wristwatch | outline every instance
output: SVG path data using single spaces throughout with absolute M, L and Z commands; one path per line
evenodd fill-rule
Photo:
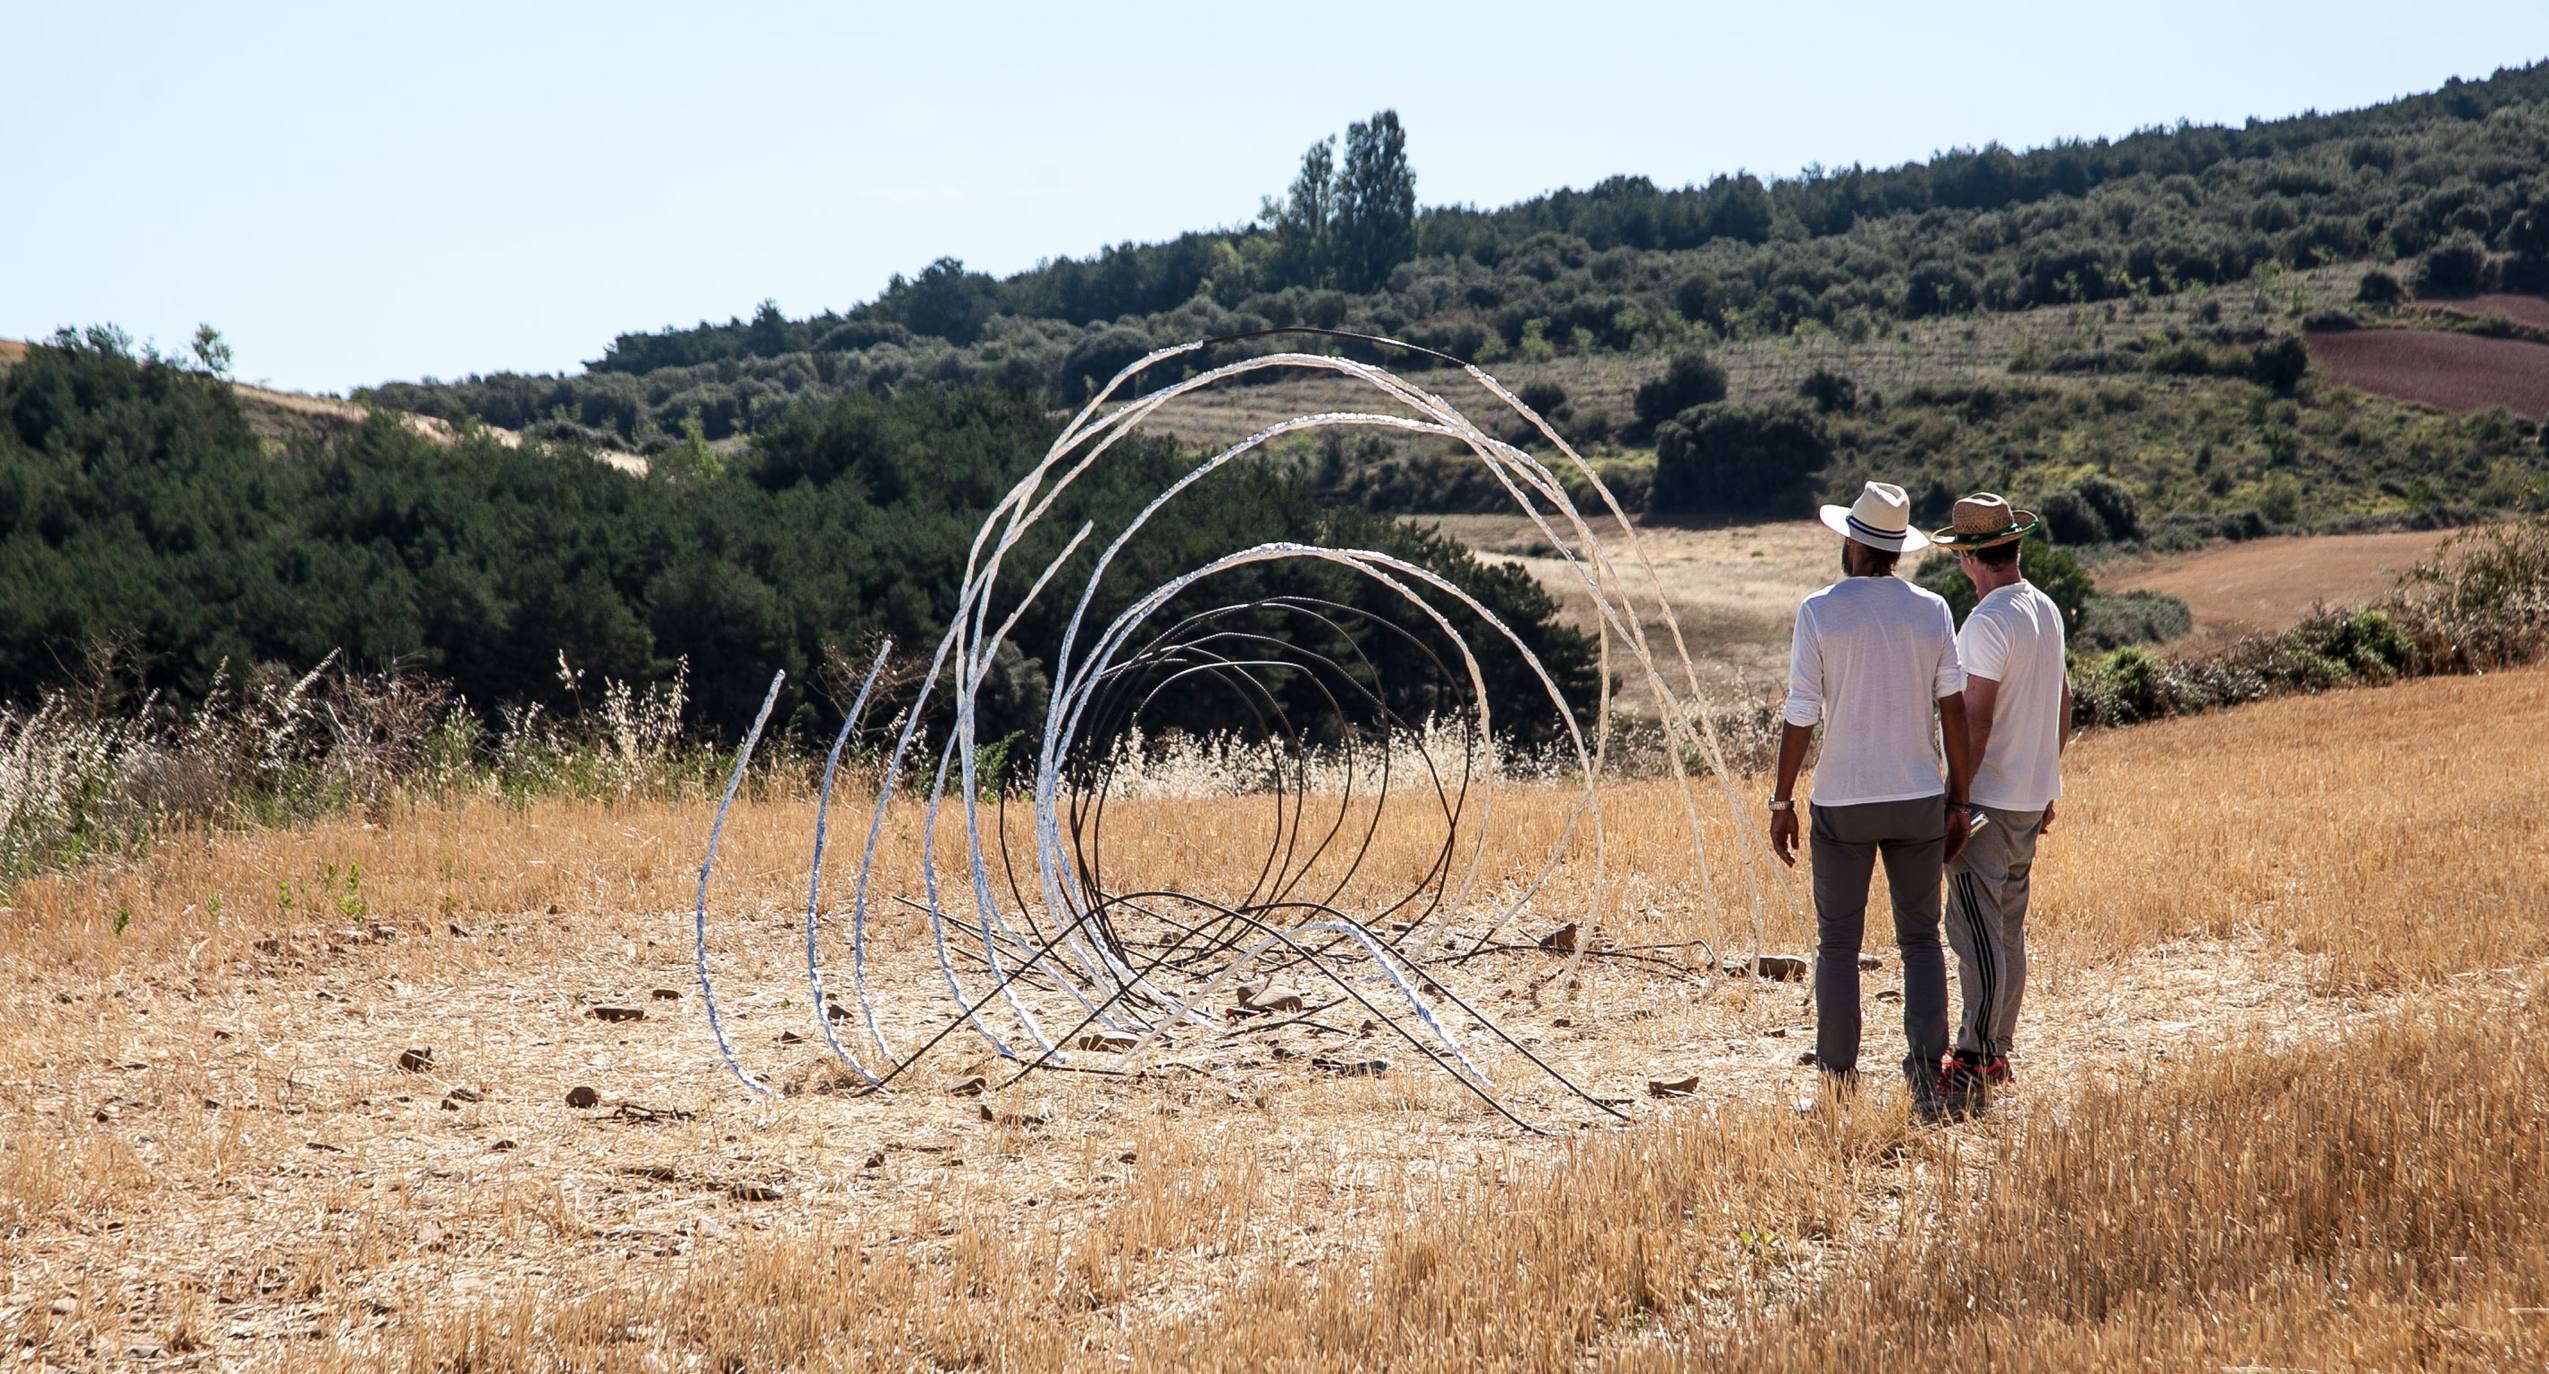
M 1768 802 L 1769 809 L 1773 812 L 1791 812 L 1795 810 L 1797 804 L 1791 799 L 1784 799 L 1773 796 Z

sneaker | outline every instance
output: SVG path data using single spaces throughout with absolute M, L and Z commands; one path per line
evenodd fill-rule
M 1951 1113 L 1946 1094 L 1946 1077 L 1935 1065 L 1916 1055 L 1905 1060 L 1904 1069 L 1910 1091 L 1912 1108 L 1917 1118 L 1925 1124 L 1934 1124 L 1948 1118 Z
M 1855 1069 L 1837 1071 L 1821 1068 L 1816 1077 L 1816 1087 L 1798 1099 L 1793 1106 L 1796 1114 L 1801 1116 L 1810 1115 L 1828 1103 L 1834 1103 L 1855 1094 L 1858 1084 L 1858 1075 Z
M 1960 1119 L 1982 1115 L 1988 1109 L 1992 1086 L 1985 1067 L 1959 1054 L 1951 1054 L 1942 1061 L 1939 1077 L 1939 1093 L 1947 1115 Z
M 1997 1056 L 1981 1067 L 1981 1071 L 1984 1077 L 1993 1088 L 2005 1088 L 2014 1086 L 2014 1071 L 2006 1056 Z

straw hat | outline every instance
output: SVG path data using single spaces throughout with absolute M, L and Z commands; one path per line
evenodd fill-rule
M 1880 550 L 1903 552 L 1924 549 L 1931 540 L 1920 531 L 1909 527 L 1909 501 L 1904 489 L 1894 484 L 1870 481 L 1853 506 L 1822 505 L 1820 519 L 1828 527 L 1850 539 Z
M 1941 546 L 1954 550 L 1969 551 L 2020 540 L 2035 532 L 2041 523 L 2034 512 L 2013 509 L 2000 495 L 1989 493 L 1979 493 L 1959 500 L 1954 506 L 1951 528 L 1935 532 L 1935 541 Z

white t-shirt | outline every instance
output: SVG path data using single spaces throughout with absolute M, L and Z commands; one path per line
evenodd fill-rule
M 1946 791 L 1936 733 L 1937 699 L 1962 691 L 1964 673 L 1957 650 L 1952 615 L 1943 599 L 1898 577 L 1848 577 L 1805 598 L 1797 614 L 1784 719 L 1792 725 L 1825 725 L 1811 799 L 1815 806 L 1843 806 L 1941 796 Z
M 1998 683 L 1990 736 L 1970 789 L 1970 800 L 1979 805 L 2021 812 L 2038 811 L 2062 794 L 2059 763 L 2062 699 L 2067 673 L 2065 632 L 2059 607 L 2039 589 L 2023 580 L 1992 592 L 1980 600 L 1957 637 L 1966 673 Z

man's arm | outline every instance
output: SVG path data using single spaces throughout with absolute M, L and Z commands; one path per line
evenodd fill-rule
M 2067 750 L 2073 732 L 2073 693 L 2067 670 L 2064 677 L 2059 718 L 2058 755 Z
M 1773 799 L 1793 803 L 1795 785 L 1813 736 L 1814 727 L 1784 722 Z M 1798 837 L 1797 813 L 1792 805 L 1787 809 L 1773 811 L 1771 817 L 1771 840 L 1774 851 L 1783 863 L 1793 868 Z
M 2060 711 L 2057 751 L 2058 758 L 2066 751 L 2072 735 L 2073 700 L 2071 684 L 2066 670 L 2063 686 Z M 2049 833 L 2055 820 L 2056 804 L 2048 800 L 2039 825 L 2039 834 Z
M 1976 767 L 1986 758 L 1992 732 L 1999 683 L 1996 679 L 1979 675 L 1969 671 L 1965 682 L 1963 705 L 1970 755 Z
M 1797 813 L 1793 805 L 1795 784 L 1823 709 L 1819 646 L 1809 608 L 1801 605 L 1793 632 L 1788 694 L 1783 705 L 1783 728 L 1774 800 L 1790 804 L 1771 813 L 1770 834 L 1773 850 L 1784 864 L 1794 867 L 1798 833 Z
M 1938 698 L 1942 734 L 1948 762 L 1945 861 L 1953 863 L 1968 839 L 1970 817 L 1966 804 L 1975 761 L 1968 730 L 1966 699 L 1962 691 Z

